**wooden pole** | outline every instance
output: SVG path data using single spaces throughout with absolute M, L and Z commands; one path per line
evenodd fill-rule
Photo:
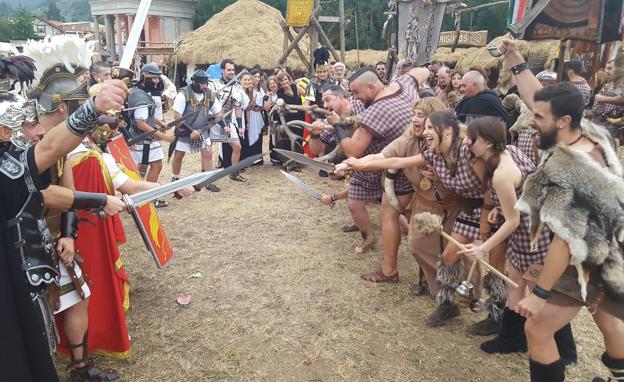
M 309 28 L 310 34 L 310 50 L 309 54 L 310 62 L 309 73 L 312 74 L 314 73 L 314 67 L 313 69 L 314 61 L 314 52 L 316 48 L 317 50 L 318 44 L 318 31 L 311 24 Z M 320 0 L 315 0 L 314 5 L 314 9 L 320 9 Z M 313 14 L 310 20 L 311 23 L 316 16 Z
M 339 20 L 340 26 L 339 24 L 340 30 L 340 48 L 341 62 L 345 63 L 345 23 L 344 4 L 344 0 L 339 0 Z
M 358 64 L 360 63 L 359 46 L 359 41 L 358 26 L 358 22 L 357 11 L 356 9 L 355 16 L 355 24 L 356 42 L 357 58 Z
M 285 26 L 285 23 L 282 21 L 280 21 L 280 24 L 282 27 L 284 35 L 283 38 L 283 54 L 288 49 L 289 39 L 287 34 L 290 34 L 289 27 Z M 286 55 L 286 61 L 287 59 L 288 55 L 287 57 Z
M 333 46 L 330 40 L 327 36 L 323 30 L 321 25 L 315 17 L 312 17 L 311 20 L 315 29 L 317 30 L 317 32 L 325 43 L 336 61 L 340 61 L 341 59 L 340 57 Z
M 300 30 L 286 50 L 284 51 L 282 55 L 278 61 L 278 65 L 283 65 L 287 57 L 289 56 L 293 49 L 295 49 L 300 41 L 309 31 L 309 30 L 314 28 L 309 27 L 305 27 Z M 311 16 L 315 16 L 319 13 L 319 8 L 316 8 Z
M 311 66 L 310 65 L 305 55 L 301 49 L 298 45 L 295 45 L 294 48 L 295 51 L 301 60 L 303 64 L 307 67 Z M 293 42 L 294 38 L 288 27 L 286 27 L 283 21 L 280 21 L 280 25 L 284 28 L 285 36 L 285 37 L 287 41 L 285 43 L 287 47 L 288 45 L 288 41 Z

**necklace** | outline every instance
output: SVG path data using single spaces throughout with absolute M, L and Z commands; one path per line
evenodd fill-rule
M 580 141 L 583 137 L 582 133 L 579 137 L 572 142 L 568 144 L 568 146 L 572 146 Z

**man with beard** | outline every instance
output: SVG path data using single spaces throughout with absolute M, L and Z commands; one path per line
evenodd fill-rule
M 110 80 L 112 71 L 111 66 L 106 62 L 102 61 L 98 61 L 90 65 L 89 71 L 90 77 L 89 82 L 89 86 L 96 85 L 94 84 L 100 83 L 106 80 Z
M 131 89 L 128 99 L 128 104 L 130 116 L 130 134 L 135 136 L 158 129 L 163 129 L 167 127 L 156 114 L 159 105 L 155 103 L 156 98 L 160 104 L 160 94 L 164 85 L 161 81 L 161 72 L 155 64 L 146 64 L 141 69 L 139 83 Z M 163 140 L 173 144 L 175 136 L 159 131 L 144 139 L 143 143 L 135 145 L 132 151 L 133 160 L 138 163 L 141 176 L 150 182 L 157 182 L 162 168 L 163 151 L 158 140 Z M 157 207 L 165 207 L 169 204 L 163 200 L 156 200 L 153 204 Z M 162 105 L 161 110 L 162 117 Z
M 622 210 L 620 199 L 624 188 L 622 181 L 623 171 L 606 131 L 582 118 L 584 103 L 582 95 L 572 84 L 564 83 L 543 87 L 533 75 L 518 50 L 516 41 L 504 39 L 501 49 L 517 80 L 520 95 L 526 104 L 534 113 L 534 123 L 540 131 L 539 147 L 544 151 L 540 165 L 526 180 L 517 208 L 531 217 L 533 230 L 538 230 L 543 223 L 554 233 L 542 268 L 531 268 L 524 277 L 536 283 L 531 294 L 509 309 L 526 318 L 524 329 L 528 343 L 531 382 L 559 382 L 565 380 L 565 364 L 555 342 L 555 333 L 569 324 L 583 306 L 587 306 L 603 336 L 606 351 L 601 358 L 605 366 L 611 370 L 612 380 L 622 380 L 624 367 L 624 323 L 620 306 L 624 274 L 620 233 Z
M 243 122 L 243 109 L 247 109 L 250 100 L 238 81 L 226 86 L 235 76 L 235 66 L 232 60 L 226 59 L 221 62 L 222 79 L 210 81 L 208 84 L 215 97 L 219 100 L 225 114 L 232 110 L 235 118 L 228 117 L 226 123 L 226 127 L 222 128 L 220 136 L 228 141 L 228 144 L 220 143 L 221 151 L 221 159 L 223 168 L 239 163 L 241 152 L 241 145 L 240 140 L 244 137 L 245 131 L 245 126 Z M 244 182 L 247 180 L 239 174 L 230 174 L 230 179 L 239 182 Z M 211 132 L 211 136 L 215 136 L 220 127 L 215 127 L 215 133 Z
M 337 83 L 347 90 L 348 87 L 348 82 L 346 78 L 345 78 L 347 73 L 347 69 L 345 64 L 341 62 L 337 62 L 332 65 L 333 72 L 334 72 L 332 77 L 336 83 Z
M 425 82 L 429 76 L 429 70 L 421 68 L 412 69 L 405 75 L 399 77 L 386 86 L 379 79 L 376 73 L 367 68 L 361 68 L 351 77 L 350 86 L 353 97 L 361 101 L 367 107 L 361 115 L 360 125 L 350 137 L 339 124 L 334 126 L 337 140 L 346 156 L 360 157 L 378 153 L 407 129 L 410 123 L 412 115 L 411 109 L 414 102 L 419 99 L 418 91 L 419 85 Z M 381 172 L 362 172 L 354 171 L 350 180 L 348 196 L 348 206 L 354 221 L 362 234 L 363 242 L 355 249 L 357 253 L 367 252 L 375 245 L 376 241 L 372 228 L 370 218 L 366 210 L 366 203 L 379 203 L 382 199 Z M 404 196 L 413 193 L 412 187 L 405 175 L 400 173 L 395 180 L 396 193 L 406 205 L 408 201 Z M 393 232 L 399 232 L 399 218 L 392 226 Z
M 183 88 L 178 92 L 173 104 L 174 120 L 185 116 L 185 121 L 178 127 L 172 164 L 172 182 L 179 179 L 183 159 L 186 153 L 200 151 L 202 172 L 209 171 L 213 168 L 212 159 L 212 150 L 210 138 L 211 132 L 206 130 L 200 132 L 201 129 L 207 126 L 211 117 L 217 118 L 221 116 L 222 105 L 209 88 L 208 78 L 203 70 L 196 70 L 191 79 L 191 84 Z M 212 192 L 219 192 L 220 190 L 217 186 L 211 183 L 205 187 Z
M 440 98 L 443 99 L 445 90 L 450 82 L 452 73 L 451 69 L 443 65 L 436 73 L 437 80 L 437 84 L 434 90 L 435 94 Z
M 462 77 L 461 91 L 465 96 L 454 109 L 460 122 L 467 124 L 473 120 L 485 116 L 492 116 L 498 118 L 506 123 L 509 128 L 511 124 L 510 116 L 497 95 L 492 91 L 486 88 L 485 79 L 483 75 L 477 71 L 471 70 Z
M 607 76 L 607 82 L 595 97 L 593 108 L 593 122 L 594 122 L 604 127 L 610 132 L 613 137 L 617 137 L 617 133 L 621 126 L 616 126 L 607 119 L 616 119 L 624 117 L 624 87 L 621 83 L 622 79 L 615 78 L 616 60 L 614 59 L 608 62 L 605 67 L 605 71 Z M 618 87 L 618 82 L 620 83 Z

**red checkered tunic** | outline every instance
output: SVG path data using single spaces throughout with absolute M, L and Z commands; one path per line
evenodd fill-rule
M 537 149 L 535 142 L 537 131 L 531 128 L 524 128 L 520 130 L 516 144 L 519 150 L 529 158 L 534 164 L 537 163 L 538 154 Z
M 444 187 L 458 194 L 464 198 L 471 199 L 483 199 L 484 186 L 474 172 L 472 168 L 472 162 L 470 148 L 466 145 L 462 145 L 459 151 L 456 171 L 453 174 L 448 168 L 446 162 L 442 155 L 434 153 L 432 150 L 428 150 L 423 153 L 429 164 L 434 170 Z M 480 224 L 481 208 L 475 208 L 470 213 L 463 211 L 458 215 L 453 227 L 453 232 L 468 238 L 475 240 L 480 238 L 479 228 Z
M 516 229 L 507 239 L 506 257 L 516 269 L 524 273 L 530 265 L 537 263 L 542 265 L 551 239 L 551 231 L 546 228 L 543 229 L 538 239 L 536 250 L 532 252 L 530 241 L 530 223 L 528 215 L 520 213 L 520 224 Z M 535 166 L 526 155 L 524 155 L 516 146 L 508 145 L 507 150 L 523 175 L 523 179 L 535 170 Z M 488 191 L 494 205 L 501 210 L 499 200 L 494 189 L 490 186 Z M 516 188 L 516 194 L 518 199 L 522 191 L 522 187 Z
M 419 99 L 418 92 L 418 81 L 410 75 L 406 74 L 392 81 L 399 84 L 400 88 L 396 93 L 379 99 L 366 108 L 361 115 L 361 127 L 365 128 L 371 132 L 373 139 L 362 156 L 380 153 L 384 147 L 403 134 L 406 128 L 410 125 L 413 103 Z M 365 201 L 379 200 L 382 190 L 381 179 L 382 171 L 372 172 L 356 172 L 352 174 L 348 197 L 352 200 Z M 405 194 L 413 191 L 412 187 L 405 175 L 401 171 L 395 181 L 395 189 L 398 194 Z
M 589 104 L 591 96 L 591 88 L 587 82 L 583 77 L 580 82 L 571 82 L 581 93 L 583 97 L 584 102 L 584 106 L 586 106 Z
M 600 124 L 606 128 L 614 135 L 620 128 L 609 123 L 608 124 L 607 117 L 619 117 L 624 116 L 624 104 L 617 104 L 595 101 L 592 111 L 593 111 L 593 122 Z M 604 85 L 602 89 L 599 93 L 601 95 L 611 97 L 618 97 L 624 95 L 624 89 L 616 87 L 614 82 L 610 81 Z

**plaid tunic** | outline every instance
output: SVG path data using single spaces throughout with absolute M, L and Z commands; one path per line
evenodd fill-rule
M 410 124 L 412 116 L 412 107 L 414 102 L 419 99 L 418 92 L 418 81 L 410 75 L 406 74 L 395 79 L 394 82 L 398 83 L 400 89 L 394 94 L 380 98 L 369 106 L 361 115 L 361 127 L 370 131 L 374 137 L 362 156 L 380 153 L 382 149 L 400 136 Z M 370 201 L 376 199 L 375 194 L 381 195 L 382 190 L 381 177 L 382 171 L 370 172 L 362 172 L 354 171 L 350 181 L 349 200 Z M 395 181 L 395 188 L 398 195 L 412 192 L 412 187 L 405 175 L 401 171 Z
M 535 142 L 537 131 L 532 128 L 524 128 L 520 130 L 516 144 L 516 147 L 535 164 L 537 163 L 538 154 L 537 147 Z
M 329 145 L 333 149 L 337 143 L 335 137 L 335 131 L 332 126 L 327 124 L 325 119 L 324 122 L 326 123 L 323 131 L 320 136 L 320 140 L 326 145 Z M 352 96 L 349 96 L 349 102 L 351 106 L 351 116 L 361 115 L 364 112 L 365 108 L 362 102 Z
M 614 135 L 620 128 L 607 122 L 607 117 L 619 117 L 624 116 L 624 104 L 617 104 L 595 101 L 592 110 L 594 115 L 593 118 L 593 122 L 600 124 L 609 130 Z M 616 87 L 614 82 L 610 81 L 604 85 L 599 94 L 600 95 L 611 97 L 616 97 L 624 95 L 624 89 Z
M 591 96 L 591 88 L 587 82 L 583 77 L 580 82 L 571 82 L 580 92 L 582 94 L 584 102 L 584 106 L 586 106 L 589 104 Z
M 537 241 L 537 247 L 535 251 L 531 251 L 530 221 L 528 215 L 520 213 L 520 224 L 516 229 L 507 239 L 506 243 L 507 247 L 506 252 L 506 257 L 516 269 L 524 273 L 530 265 L 537 263 L 542 265 L 551 239 L 551 231 L 546 228 L 543 229 Z M 520 170 L 524 179 L 535 170 L 535 166 L 516 146 L 508 145 L 506 150 L 510 153 L 513 160 Z M 488 191 L 494 205 L 500 210 L 500 201 L 490 184 Z M 522 186 L 516 189 L 516 196 L 519 197 L 522 191 Z
M 449 170 L 443 156 L 435 153 L 431 150 L 427 150 L 423 154 L 435 172 L 444 187 L 467 199 L 482 199 L 484 191 L 483 185 L 472 169 L 472 162 L 471 153 L 468 145 L 462 145 L 459 150 L 457 167 L 454 173 Z M 475 240 L 480 238 L 480 224 L 481 208 L 476 208 L 469 212 L 462 211 L 458 216 L 453 226 L 453 232 L 468 238 Z

